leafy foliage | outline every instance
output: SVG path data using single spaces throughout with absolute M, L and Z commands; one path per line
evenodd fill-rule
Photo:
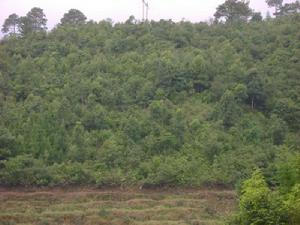
M 226 0 L 225 3 L 219 6 L 218 7 L 216 12 L 214 15 L 216 20 L 221 20 L 219 19 L 225 18 L 226 22 L 230 22 L 245 21 L 249 18 L 251 14 L 251 10 L 249 6 L 249 2 L 236 0 Z
M 271 194 L 271 190 L 267 187 L 267 183 L 266 183 L 262 174 L 260 171 L 255 171 L 250 179 L 244 182 L 241 193 L 240 206 L 241 220 L 242 224 L 251 224 L 255 225 L 280 224 L 280 218 L 277 217 L 276 210 L 277 208 L 272 206 L 272 198 L 275 198 Z
M 19 19 L 17 14 L 14 13 L 10 15 L 9 16 L 5 21 L 4 23 L 1 31 L 4 33 L 8 33 L 11 29 L 11 31 L 14 35 L 17 31 L 18 22 L 18 18 Z
M 277 167 L 276 178 L 279 183 L 279 188 L 272 191 L 268 186 L 261 171 L 257 170 L 253 173 L 252 177 L 244 182 L 242 187 L 240 201 L 240 209 L 239 213 L 230 223 L 235 224 L 299 224 L 300 220 L 299 214 L 300 210 L 300 204 L 299 186 L 300 182 L 299 171 L 299 154 L 288 153 L 283 153 L 286 157 L 284 162 L 280 160 L 276 163 Z
M 76 9 L 70 9 L 67 13 L 66 12 L 61 20 L 61 24 L 64 25 L 77 25 L 84 24 L 86 19 L 87 19 L 85 15 L 80 11 Z

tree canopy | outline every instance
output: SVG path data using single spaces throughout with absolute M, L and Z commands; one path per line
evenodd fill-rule
M 9 33 L 9 32 L 13 34 L 16 34 L 17 33 L 19 18 L 17 14 L 13 13 L 14 14 L 9 15 L 9 17 L 5 20 L 1 31 L 4 33 Z
M 61 20 L 61 24 L 64 25 L 77 25 L 84 24 L 87 18 L 86 17 L 82 12 L 76 9 L 70 9 L 67 13 L 66 12 Z
M 218 21 L 224 19 L 228 22 L 247 21 L 250 16 L 251 16 L 252 12 L 252 11 L 249 6 L 249 1 L 239 0 L 226 0 L 224 4 L 219 5 L 214 15 L 215 19 Z

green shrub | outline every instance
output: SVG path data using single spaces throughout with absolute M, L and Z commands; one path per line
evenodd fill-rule
M 280 215 L 276 213 L 279 210 L 273 207 L 273 202 L 276 197 L 271 191 L 268 187 L 262 174 L 260 170 L 256 170 L 250 179 L 245 181 L 242 187 L 240 201 L 239 205 L 240 207 L 240 215 L 241 223 L 247 225 L 269 225 L 280 224 Z
M 85 184 L 90 184 L 95 183 L 95 179 L 93 176 L 92 170 L 85 164 L 77 163 L 63 163 L 61 164 L 55 164 L 50 168 L 51 172 L 51 176 L 53 177 L 53 184 L 58 185 L 71 185 L 78 184 L 76 185 Z
M 293 225 L 297 225 L 300 224 L 300 182 L 293 187 L 291 192 L 287 195 L 287 200 L 285 201 L 285 205 L 288 211 L 289 223 L 289 224 Z
M 4 162 L 4 168 L 0 174 L 0 180 L 2 184 L 11 185 L 36 185 L 41 186 L 48 185 L 52 182 L 52 178 L 49 172 L 47 167 L 45 166 L 41 160 L 34 159 L 31 155 L 20 155 L 10 159 Z

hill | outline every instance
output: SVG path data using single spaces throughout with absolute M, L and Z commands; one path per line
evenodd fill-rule
M 275 185 L 279 182 L 273 176 L 279 164 L 289 155 L 293 158 L 295 154 L 299 155 L 300 101 L 299 73 L 300 69 L 300 25 L 299 14 L 259 22 L 215 24 L 164 21 L 139 23 L 132 18 L 125 22 L 113 25 L 110 21 L 91 22 L 75 25 L 61 25 L 49 32 L 33 32 L 21 37 L 12 35 L 2 40 L 0 46 L 0 139 L 1 159 L 0 184 L 5 185 L 33 185 L 37 186 L 82 184 L 87 185 L 123 185 L 130 184 L 198 186 L 210 184 L 220 184 L 226 186 L 236 185 L 250 176 L 255 168 L 261 168 L 269 184 Z

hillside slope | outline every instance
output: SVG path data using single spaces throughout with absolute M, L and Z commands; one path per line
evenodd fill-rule
M 258 22 L 210 25 L 203 23 L 197 23 L 164 21 L 136 24 L 130 20 L 125 23 L 112 25 L 109 21 L 73 26 L 60 26 L 48 33 L 38 32 L 22 37 L 7 37 L 0 43 L 0 185 L 67 185 L 78 184 L 107 185 L 136 184 L 197 186 L 207 184 L 237 185 L 252 173 L 253 169 L 258 167 L 262 169 L 270 184 L 276 183 L 272 175 L 286 154 L 292 155 L 299 151 L 300 105 L 300 24 L 299 15 Z

